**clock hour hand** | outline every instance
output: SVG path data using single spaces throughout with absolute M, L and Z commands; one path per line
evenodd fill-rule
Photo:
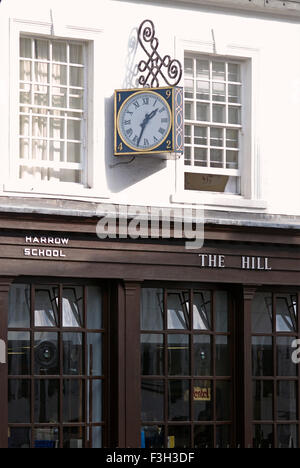
M 138 140 L 137 145 L 139 146 L 140 141 L 144 132 L 146 126 L 151 119 L 155 116 L 158 111 L 158 109 L 153 110 L 150 114 L 146 114 L 145 118 L 142 123 L 141 126 L 142 128 L 141 133 Z

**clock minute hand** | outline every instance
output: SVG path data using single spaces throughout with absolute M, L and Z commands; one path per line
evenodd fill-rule
M 146 126 L 149 120 L 149 116 L 147 113 L 146 115 L 141 125 L 140 125 L 142 128 L 139 138 L 137 142 L 137 146 L 139 146 L 140 142 Z

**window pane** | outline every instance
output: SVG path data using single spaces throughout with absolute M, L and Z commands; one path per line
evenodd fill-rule
M 31 62 L 21 60 L 20 63 L 20 80 L 23 81 L 31 81 L 31 69 L 32 65 Z
M 78 328 L 83 326 L 83 287 L 69 287 L 63 289 L 62 304 L 63 323 L 63 327 L 74 328 Z
M 141 306 L 141 330 L 150 330 L 155 331 L 164 329 L 163 321 L 164 313 L 164 297 L 162 289 L 142 289 Z
M 81 427 L 77 428 L 78 427 L 73 427 L 69 428 L 64 428 L 63 433 L 64 440 L 63 441 L 63 448 L 66 449 L 83 449 L 84 447 L 84 437 L 85 429 Z
M 67 138 L 70 140 L 76 140 L 80 141 L 81 139 L 81 121 L 69 120 L 68 119 L 68 123 L 67 127 L 68 131 Z
M 67 50 L 66 43 L 62 42 L 54 41 L 52 44 L 52 55 L 53 61 L 58 62 L 67 62 Z
M 213 83 L 212 86 L 212 94 L 213 92 L 212 99 L 214 101 L 223 101 L 223 103 L 226 99 L 226 85 L 223 83 Z M 234 102 L 233 100 L 232 102 Z
M 49 42 L 45 40 L 34 39 L 34 58 L 36 59 L 49 60 Z
M 194 165 L 197 167 L 207 167 L 208 161 L 207 163 L 208 156 L 207 149 L 195 147 L 194 150 Z
M 38 161 L 46 161 L 47 159 L 47 141 L 43 140 L 33 140 L 32 143 L 32 159 Z
M 216 348 L 216 375 L 225 377 L 231 375 L 231 368 L 230 349 L 229 338 L 226 336 L 215 336 Z
M 76 90 L 70 89 L 69 103 L 69 107 L 70 109 L 74 109 L 83 110 L 83 91 L 81 90 Z
M 47 138 L 47 119 L 43 117 L 32 117 L 32 135 L 41 138 Z
M 216 381 L 216 401 L 217 421 L 229 421 L 231 418 L 231 383 L 227 381 Z
M 255 425 L 254 428 L 254 438 L 253 442 L 254 448 L 274 448 L 274 437 L 273 426 L 271 425 Z
M 207 380 L 201 381 L 194 381 L 193 397 L 194 399 L 194 417 L 195 421 L 208 421 L 212 420 L 213 416 L 213 400 L 214 402 L 213 393 L 213 387 L 212 382 Z
M 28 380 L 8 380 L 8 423 L 21 423 L 23 424 L 30 423 L 31 393 L 31 382 Z
M 191 136 L 191 131 L 192 127 L 189 125 L 185 125 L 185 144 L 190 144 L 192 143 Z
M 60 391 L 59 380 L 35 380 L 35 423 L 54 423 L 59 421 L 59 397 Z
M 239 82 L 241 81 L 240 76 L 240 66 L 236 64 L 228 64 L 228 81 L 235 82 Z
M 70 67 L 70 86 L 81 87 L 83 86 L 83 68 L 75 67 Z
M 295 295 L 284 294 L 277 297 L 276 300 L 276 332 L 290 332 L 297 331 L 297 296 Z
M 64 119 L 58 119 L 52 118 L 54 119 L 50 119 L 50 136 L 51 138 L 60 139 L 64 139 L 65 135 L 64 134 L 65 127 L 65 123 Z
M 257 381 L 253 383 L 253 416 L 254 420 L 262 420 L 266 421 L 269 420 L 273 420 L 273 400 L 274 392 L 273 381 Z
M 92 441 L 91 448 L 96 449 L 104 448 L 103 447 L 103 428 L 101 427 L 93 427 L 87 430 L 89 431 L 87 432 L 92 433 Z
M 57 327 L 59 323 L 58 315 L 58 288 L 50 286 L 43 286 L 36 288 L 35 293 L 35 309 L 34 314 L 36 327 Z
M 194 430 L 195 432 L 195 449 L 204 449 L 213 448 L 214 446 L 214 430 L 213 426 L 195 426 Z
M 167 296 L 168 318 L 168 329 L 189 329 L 189 297 L 188 293 L 177 291 L 179 292 L 169 292 Z
M 40 428 L 35 430 L 35 444 L 34 444 L 36 449 L 58 449 L 59 447 L 59 429 L 57 428 Z
M 208 335 L 194 335 L 194 375 L 199 376 L 210 376 L 213 374 L 212 369 L 212 352 L 211 337 Z
M 95 333 L 87 333 L 87 342 L 88 352 L 87 350 L 88 358 L 88 364 L 87 362 L 88 367 L 87 371 L 89 376 L 96 376 L 100 377 L 103 373 L 102 362 L 102 335 Z
M 273 342 L 271 337 L 252 337 L 252 358 L 253 372 L 253 376 L 270 376 L 274 375 L 273 358 Z
M 83 64 L 83 47 L 82 45 L 70 44 L 70 63 L 79 64 Z
M 84 418 L 83 410 L 84 406 L 84 391 L 83 382 L 78 380 L 63 380 L 63 423 L 79 423 L 83 422 Z
M 30 449 L 31 445 L 31 432 L 30 428 L 17 428 L 13 427 L 15 428 L 9 428 L 8 435 L 8 448 L 11 449 Z
M 169 392 L 168 394 L 169 410 L 168 412 L 170 421 L 186 421 L 190 419 L 190 385 L 189 381 L 181 380 L 176 380 L 172 381 L 169 381 Z
M 215 331 L 218 332 L 223 332 L 225 333 L 229 331 L 228 322 L 229 318 L 228 313 L 228 293 L 225 291 L 216 291 L 214 296 L 215 306 Z
M 185 79 L 184 86 L 185 94 L 185 98 L 189 99 L 193 99 L 194 95 L 194 81 L 189 79 Z
M 193 312 L 194 330 L 212 330 L 211 302 L 211 293 L 208 291 L 201 292 L 195 292 L 193 300 Z
M 49 64 L 45 63 L 38 62 L 34 64 L 35 76 L 35 81 L 38 83 L 49 83 L 50 79 L 49 78 Z
M 67 66 L 63 65 L 53 64 L 52 67 L 52 81 L 53 85 L 62 85 L 66 86 L 67 84 Z
M 189 335 L 168 335 L 168 365 L 169 375 L 190 375 L 190 358 Z
M 298 372 L 298 366 L 292 362 L 292 355 L 294 351 L 292 344 L 296 337 L 277 337 L 277 376 L 297 376 Z
M 210 78 L 209 65 L 209 61 L 207 60 L 202 60 L 198 59 L 200 60 L 196 60 L 196 71 L 197 77 L 198 79 L 202 79 L 209 80 Z
M 281 424 L 277 426 L 277 428 L 278 448 L 287 449 L 299 448 L 298 447 L 298 427 L 295 425 L 283 425 Z
M 216 429 L 216 447 L 219 448 L 230 448 L 231 446 L 231 426 L 229 425 L 223 425 L 221 426 L 217 426 Z
M 189 58 L 185 58 L 184 63 L 184 69 L 185 75 L 189 77 L 193 77 L 194 71 L 194 63 L 193 59 Z
M 223 129 L 213 128 L 211 128 L 210 137 L 210 145 L 212 146 L 223 147 Z
M 141 365 L 142 375 L 164 375 L 164 340 L 163 335 L 146 335 L 144 333 L 141 337 Z
M 225 110 L 226 110 L 225 106 L 221 105 L 214 104 L 213 107 L 213 122 L 220 123 L 225 123 L 226 119 L 226 114 Z M 231 123 L 233 123 L 232 121 Z
M 160 426 L 145 426 L 143 427 L 142 428 L 141 435 L 141 439 L 142 443 L 140 447 L 148 449 L 159 448 L 164 448 L 165 446 L 164 435 L 164 428 Z
M 273 314 L 272 309 L 272 294 L 268 293 L 256 293 L 254 298 L 252 302 L 252 329 L 253 333 L 272 333 L 273 329 L 272 322 L 272 318 Z
M 26 58 L 32 58 L 32 44 L 31 39 L 27 38 L 20 38 L 20 56 Z
M 212 65 L 212 79 L 215 80 L 219 80 L 224 81 L 226 80 L 225 73 L 225 63 L 219 62 L 213 62 Z
M 53 87 L 52 90 L 52 105 L 53 107 L 62 108 L 66 108 L 67 106 L 67 89 L 65 88 Z
M 298 414 L 297 407 L 298 397 L 297 393 L 298 389 L 298 385 L 297 382 L 291 381 L 279 381 L 277 384 L 277 401 L 278 419 L 283 420 L 297 420 Z
M 226 151 L 226 168 L 229 169 L 238 169 L 239 165 L 239 153 L 236 151 Z
M 210 119 L 210 108 L 209 104 L 203 104 L 197 103 L 197 115 L 196 120 L 199 121 L 209 121 Z
M 168 431 L 168 448 L 173 449 L 181 448 L 185 449 L 191 447 L 191 428 L 188 426 L 169 426 Z
M 87 385 L 87 421 L 90 423 L 101 423 L 103 419 L 103 408 L 102 404 L 103 398 L 103 384 L 102 380 L 88 380 Z
M 97 329 L 99 330 L 103 328 L 102 320 L 103 322 L 102 313 L 102 291 L 100 287 L 94 286 L 90 286 L 86 288 L 87 294 L 87 329 Z
M 223 161 L 223 150 L 219 150 L 213 149 L 211 151 L 211 161 L 210 166 L 214 168 L 221 168 L 224 166 Z
M 228 85 L 228 101 L 234 103 L 240 103 L 241 101 L 241 87 L 237 85 Z
M 238 148 L 239 146 L 239 131 L 237 130 L 231 130 L 227 129 L 226 132 L 226 144 L 227 148 Z
M 82 375 L 84 372 L 84 366 L 83 343 L 83 335 L 80 333 L 62 333 L 63 345 L 63 373 L 66 375 Z
M 195 126 L 194 129 L 194 144 L 197 145 L 207 145 L 207 128 L 203 127 L 199 127 Z
M 20 142 L 20 159 L 29 159 L 31 155 L 29 153 L 29 140 L 21 139 Z
M 194 107 L 192 103 L 188 102 L 186 102 L 185 105 L 185 120 L 194 120 Z
M 59 354 L 58 333 L 52 333 L 44 332 L 42 333 L 35 333 L 34 337 L 35 341 L 34 347 L 35 367 L 35 375 L 59 375 Z
M 80 164 L 81 162 L 81 144 L 73 143 L 68 143 L 67 147 L 68 149 L 68 156 L 67 158 L 68 162 L 72 163 L 76 163 Z
M 229 106 L 228 111 L 228 122 L 231 124 L 240 124 L 241 122 L 241 109 L 238 107 L 233 107 Z
M 148 422 L 163 421 L 164 419 L 164 398 L 165 394 L 164 385 L 164 381 L 142 380 L 142 413 L 141 417 L 142 421 Z
M 30 295 L 30 285 L 12 285 L 10 289 L 9 296 L 8 326 L 10 328 L 30 328 L 30 306 L 31 302 Z
M 185 161 L 185 165 L 191 166 L 191 148 L 187 147 L 185 147 L 184 152 Z
M 30 333 L 22 332 L 8 332 L 8 375 L 29 375 L 31 368 L 31 358 L 30 337 Z
M 196 99 L 201 100 L 209 101 L 210 99 L 210 84 L 209 82 L 201 81 L 197 81 L 196 86 Z

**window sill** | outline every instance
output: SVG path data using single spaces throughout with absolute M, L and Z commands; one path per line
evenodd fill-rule
M 186 191 L 182 192 L 179 192 L 171 195 L 171 202 L 174 203 L 188 204 L 199 205 L 206 207 L 218 207 L 221 209 L 226 209 L 230 208 L 234 209 L 238 209 L 242 208 L 252 210 L 262 210 L 262 211 L 267 209 L 267 202 L 263 200 L 255 200 L 247 199 L 241 196 L 237 195 L 215 194 L 202 192 L 192 191 Z
M 95 200 L 96 201 L 100 199 L 109 199 L 110 197 L 108 193 L 98 191 L 94 189 L 86 188 L 80 185 L 64 183 L 49 183 L 31 184 L 19 182 L 9 182 L 3 185 L 3 193 L 15 194 L 17 196 L 24 195 L 33 197 L 37 195 L 49 198 L 60 198 L 76 200 L 76 199 L 80 200 L 87 199 L 91 201 Z

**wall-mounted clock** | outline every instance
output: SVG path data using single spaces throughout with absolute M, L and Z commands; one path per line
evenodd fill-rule
M 145 154 L 172 153 L 183 153 L 183 92 L 182 88 L 176 87 L 168 87 L 166 88 L 150 88 L 130 90 L 119 90 L 115 91 L 115 143 L 114 152 L 116 156 L 122 155 Z

